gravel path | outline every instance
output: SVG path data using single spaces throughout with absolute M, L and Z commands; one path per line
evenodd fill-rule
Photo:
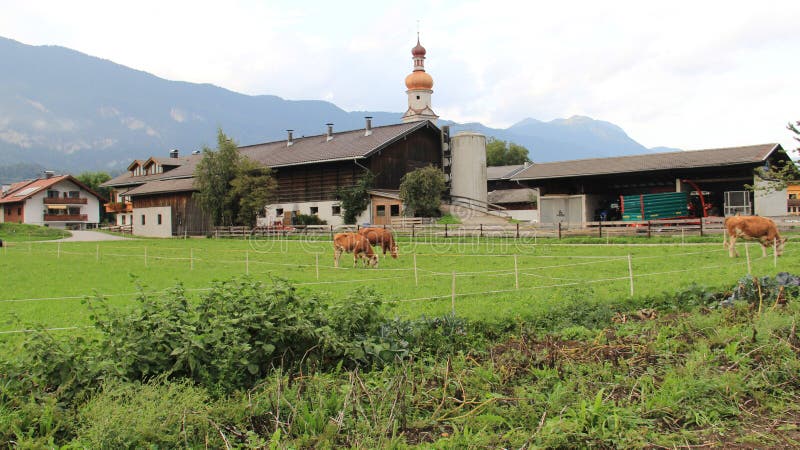
M 57 240 L 57 241 L 68 242 L 84 242 L 105 241 L 128 240 L 133 239 L 128 237 L 123 237 L 95 231 L 85 230 L 70 230 L 72 236 L 70 237 Z

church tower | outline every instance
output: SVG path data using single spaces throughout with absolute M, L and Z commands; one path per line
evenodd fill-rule
M 431 76 L 425 72 L 424 63 L 426 52 L 425 48 L 420 44 L 418 35 L 417 45 L 412 49 L 413 67 L 413 72 L 405 78 L 405 83 L 407 87 L 408 103 L 408 108 L 402 118 L 402 123 L 430 120 L 435 123 L 438 117 L 431 108 L 431 96 L 433 92 L 433 80 Z

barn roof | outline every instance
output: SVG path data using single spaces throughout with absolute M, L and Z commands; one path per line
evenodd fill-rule
M 495 190 L 487 193 L 487 199 L 488 203 L 497 204 L 522 203 L 531 203 L 535 201 L 536 197 L 536 193 L 535 189 L 525 188 L 519 189 L 511 189 Z
M 329 141 L 326 134 L 298 138 L 294 138 L 291 146 L 284 140 L 247 146 L 239 147 L 240 152 L 252 160 L 273 168 L 314 163 L 365 158 L 409 134 L 417 130 L 428 127 L 436 128 L 430 121 L 422 121 L 375 127 L 371 129 L 372 133 L 367 135 L 364 129 L 334 133 Z
M 158 174 L 134 176 L 130 171 L 124 173 L 100 185 L 104 187 L 116 187 L 141 185 L 152 181 L 168 179 L 192 177 L 196 166 L 202 158 L 202 154 L 194 155 L 178 158 L 170 158 L 169 165 L 178 166 L 173 169 Z
M 779 144 L 771 143 L 759 145 L 701 150 L 669 152 L 606 158 L 597 158 L 534 164 L 512 176 L 511 180 L 535 180 L 625 173 L 646 172 L 664 170 L 760 164 L 767 160 L 773 153 L 782 149 Z
M 490 166 L 487 167 L 487 180 L 496 180 L 507 179 L 517 173 L 521 170 L 525 168 L 525 165 L 520 164 L 518 165 Z
M 194 177 L 184 178 L 152 181 L 129 190 L 124 194 L 133 197 L 139 195 L 164 193 L 175 192 L 188 192 L 197 190 L 193 187 Z

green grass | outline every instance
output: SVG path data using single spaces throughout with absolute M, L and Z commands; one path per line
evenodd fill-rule
M 245 275 L 261 280 L 283 278 L 295 283 L 300 291 L 317 293 L 335 302 L 361 285 L 373 286 L 384 298 L 395 302 L 393 314 L 405 318 L 444 315 L 454 310 L 463 318 L 502 322 L 533 311 L 547 311 L 563 299 L 581 295 L 596 301 L 609 301 L 630 297 L 629 254 L 633 273 L 634 296 L 641 297 L 671 292 L 696 284 L 731 289 L 747 271 L 743 245 L 739 248 L 742 258 L 730 259 L 720 243 L 688 245 L 586 245 L 518 243 L 512 240 L 443 240 L 436 242 L 400 242 L 400 259 L 382 258 L 379 269 L 352 268 L 352 255 L 343 255 L 340 268 L 335 270 L 329 241 L 269 240 L 140 240 L 93 243 L 75 242 L 14 243 L 0 251 L 0 272 L 5 276 L 0 301 L 0 333 L 29 328 L 61 328 L 90 325 L 88 309 L 80 300 L 95 293 L 108 296 L 112 305 L 123 308 L 133 304 L 138 284 L 149 290 L 162 290 L 181 283 L 195 295 L 214 281 Z M 800 268 L 800 256 L 791 242 L 775 268 L 772 257 L 762 258 L 758 246 L 750 244 L 752 272 L 760 276 Z M 454 271 L 456 298 L 452 300 Z M 4 333 L 0 339 L 8 339 L 14 334 Z M 416 279 L 413 267 L 416 253 Z
M 71 233 L 65 230 L 26 224 L 10 223 L 0 223 L 0 237 L 3 241 L 12 242 L 34 241 L 59 239 L 71 236 Z

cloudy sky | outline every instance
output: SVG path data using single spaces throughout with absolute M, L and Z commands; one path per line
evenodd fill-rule
M 443 118 L 461 122 L 476 121 L 495 127 L 506 127 L 527 117 L 546 121 L 578 115 L 614 122 L 643 145 L 695 149 L 777 142 L 796 149 L 786 122 L 800 120 L 800 32 L 800 0 L 740 1 L 530 1 L 404 1 L 163 1 L 0 0 L 0 35 L 31 45 L 61 45 L 169 79 L 213 84 L 250 95 L 270 94 L 289 99 L 326 99 L 347 110 L 378 110 L 402 112 L 406 106 L 404 76 L 411 71 L 411 50 L 419 27 L 422 43 L 427 49 L 426 69 L 434 78 L 433 108 Z

